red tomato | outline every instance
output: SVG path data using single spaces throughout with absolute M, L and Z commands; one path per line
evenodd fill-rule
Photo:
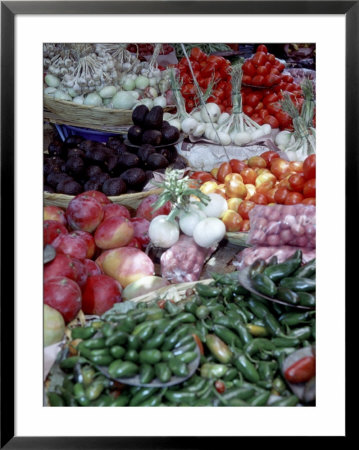
M 279 154 L 277 152 L 273 151 L 268 151 L 266 152 L 265 152 L 260 155 L 266 162 L 268 167 L 269 167 L 273 159 L 279 158 Z
M 315 357 L 312 355 L 306 356 L 292 364 L 291 366 L 287 368 L 284 374 L 286 380 L 292 383 L 302 383 L 308 381 L 315 376 L 316 370 Z
M 250 60 L 246 60 L 248 61 L 245 61 L 242 67 L 243 73 L 245 75 L 247 75 L 251 77 L 255 75 L 256 74 L 256 70 L 253 64 Z
M 259 110 L 263 109 L 264 105 L 263 102 L 260 101 L 254 109 L 256 111 L 261 111 Z
M 271 54 L 268 54 L 267 57 L 268 61 L 272 64 L 274 64 L 274 63 L 276 60 L 275 55 Z
M 243 112 L 247 115 L 249 116 L 253 114 L 254 110 L 254 108 L 253 107 L 248 105 L 244 105 L 243 108 Z
M 273 102 L 275 103 L 269 103 L 267 104 L 267 108 L 270 114 L 274 115 L 282 111 L 281 106 L 282 105 L 278 102 Z
M 268 116 L 269 113 L 267 109 L 263 108 L 264 109 L 259 110 L 259 118 L 263 120 L 264 120 L 266 116 Z
M 258 51 L 257 51 L 251 59 L 254 66 L 256 67 L 264 65 L 267 61 L 267 57 L 266 53 Z
M 271 74 L 266 75 L 264 81 L 264 85 L 270 87 L 280 83 L 280 76 L 275 74 L 269 73 Z
M 262 86 L 264 83 L 265 77 L 261 75 L 255 75 L 252 79 L 252 84 L 255 86 Z
M 192 179 L 198 180 L 200 183 L 201 184 L 202 184 L 207 181 L 215 181 L 211 174 L 207 172 L 199 171 L 195 172 L 189 177 Z
M 256 93 L 251 93 L 246 96 L 246 104 L 251 106 L 254 107 L 256 106 L 261 99 L 260 94 Z
M 268 203 L 267 197 L 264 194 L 256 193 L 250 198 L 250 202 L 251 201 L 259 205 L 267 205 Z
M 238 208 L 238 212 L 241 216 L 243 219 L 248 220 L 249 218 L 249 211 L 255 207 L 255 202 L 250 200 L 245 200 L 241 202 Z
M 277 189 L 274 195 L 274 199 L 276 203 L 283 204 L 284 204 L 287 196 L 290 192 L 288 189 L 281 187 Z
M 230 163 L 222 163 L 219 168 L 217 175 L 217 179 L 220 183 L 224 183 L 224 180 L 227 175 L 231 173 L 232 173 L 232 169 Z
M 275 116 L 279 122 L 280 128 L 289 128 L 292 122 L 292 120 L 290 116 L 286 113 L 283 111 L 281 110 L 276 113 L 275 112 Z
M 270 72 L 272 75 L 278 75 L 279 77 L 280 73 L 280 72 L 277 68 L 273 67 Z
M 267 47 L 264 45 L 262 44 L 257 47 L 257 52 L 262 52 L 267 54 L 268 52 Z
M 263 76 L 268 74 L 269 72 L 268 68 L 264 65 L 265 66 L 259 66 L 256 71 L 258 75 L 263 75 Z
M 268 94 L 263 98 L 263 103 L 266 105 L 270 103 L 273 103 L 277 101 L 278 99 L 278 95 L 276 93 L 272 92 Z
M 284 202 L 285 205 L 293 205 L 301 203 L 303 199 L 303 195 L 301 193 L 297 192 L 288 192 Z
M 196 95 L 196 88 L 194 84 L 190 83 L 191 84 L 186 84 L 182 86 L 181 91 L 181 93 L 185 96 L 192 96 Z
M 279 123 L 275 116 L 269 115 L 268 115 L 263 119 L 264 123 L 268 124 L 273 128 L 277 128 L 279 127 Z
M 303 172 L 306 179 L 309 180 L 316 177 L 316 156 L 317 155 L 313 154 L 307 157 L 304 161 L 303 166 Z
M 308 197 L 315 198 L 316 196 L 316 179 L 314 178 L 305 182 L 303 189 L 303 193 L 304 197 Z
M 291 175 L 288 180 L 292 191 L 301 192 L 302 192 L 305 182 L 306 181 L 304 175 L 299 173 L 298 173 Z
M 199 48 L 197 47 L 193 47 L 190 54 L 190 58 L 192 61 L 192 59 L 196 61 L 203 61 L 207 59 L 207 55 Z
M 242 170 L 243 170 L 248 167 L 246 163 L 237 159 L 233 159 L 231 160 L 230 161 L 230 165 L 233 173 L 237 173 L 240 174 Z
M 302 202 L 302 204 L 313 205 L 315 206 L 316 204 L 316 199 L 311 197 L 307 197 L 309 198 L 304 198 Z
M 216 380 L 215 385 L 214 385 L 216 390 L 219 394 L 223 394 L 225 392 L 226 388 L 226 387 L 223 381 L 219 380 Z
M 293 77 L 291 75 L 287 74 L 283 74 L 282 76 L 282 80 L 287 83 L 292 83 L 293 81 Z

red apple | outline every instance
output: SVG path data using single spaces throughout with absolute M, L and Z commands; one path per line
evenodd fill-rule
M 62 315 L 66 323 L 72 321 L 77 315 L 81 308 L 81 292 L 80 288 L 76 282 L 66 277 L 57 277 L 49 280 L 44 283 L 44 303 L 60 312 Z
M 122 205 L 114 203 L 112 203 L 104 206 L 104 216 L 103 220 L 105 220 L 111 217 L 116 216 L 121 216 L 125 217 L 129 219 L 131 218 L 130 213 L 126 207 Z
M 52 243 L 52 245 L 56 250 L 57 252 L 66 254 L 70 256 L 81 260 L 86 258 L 87 252 L 87 245 L 85 241 L 80 237 L 75 235 L 67 234 L 68 235 L 62 234 L 55 239 Z
M 126 218 L 122 216 L 114 216 L 105 220 L 98 226 L 94 235 L 96 246 L 102 249 L 111 249 L 126 246 L 130 242 L 133 237 L 134 233 L 134 228 L 130 221 Z
M 77 230 L 70 233 L 70 236 L 73 235 L 77 236 L 84 240 L 87 246 L 87 251 L 86 258 L 90 259 L 94 256 L 96 248 L 96 246 L 94 238 L 89 232 Z
M 149 275 L 154 275 L 154 265 L 151 259 L 142 251 L 136 248 L 130 247 L 123 247 L 110 250 L 103 256 L 102 265 L 102 269 L 106 275 L 110 276 L 119 282 L 123 288 L 132 282 Z
M 44 246 L 48 244 L 52 244 L 52 243 L 58 236 L 68 234 L 68 231 L 64 225 L 57 221 L 53 220 L 45 220 L 43 224 L 44 242 Z
M 86 191 L 78 195 L 78 197 L 84 196 L 89 197 L 91 197 L 98 201 L 102 206 L 109 204 L 111 204 L 111 200 L 109 200 L 107 196 L 103 193 L 99 191 L 91 190 L 93 191 Z
M 127 247 L 134 247 L 139 249 L 142 250 L 142 245 L 139 239 L 134 237 L 127 245 Z
M 134 237 L 138 239 L 140 242 L 142 247 L 146 247 L 149 243 L 150 239 L 148 235 L 148 231 L 150 224 L 150 222 L 146 219 L 137 217 L 130 220 L 134 228 Z
M 85 267 L 87 272 L 87 276 L 99 275 L 103 273 L 99 265 L 94 261 L 90 259 L 85 259 L 83 260 L 83 264 Z
M 87 269 L 83 262 L 78 259 L 72 257 L 72 261 L 74 265 L 76 273 L 76 278 L 75 280 L 80 287 L 82 289 L 85 284 L 88 277 L 88 274 Z
M 150 221 L 155 217 L 159 215 L 168 215 L 171 210 L 171 204 L 172 203 L 168 202 L 163 206 L 155 211 L 153 209 L 153 204 L 157 201 L 158 197 L 157 195 L 150 195 L 141 201 L 141 202 L 137 209 L 136 213 L 136 217 L 144 218 Z
M 104 214 L 102 205 L 95 198 L 88 196 L 80 194 L 80 195 L 71 200 L 67 208 L 66 213 L 67 219 L 70 226 L 73 230 L 77 230 L 86 231 L 90 233 L 96 230 L 96 229 L 101 222 Z
M 58 253 L 55 258 L 44 266 L 44 281 L 61 276 L 69 278 L 76 281 L 77 275 L 76 269 L 72 259 L 69 255 Z
M 64 210 L 56 206 L 50 206 L 52 205 L 48 206 L 44 206 L 44 212 L 43 219 L 46 220 L 54 220 L 61 223 L 62 225 L 66 226 L 67 222 L 65 212 Z
M 114 304 L 121 301 L 121 293 L 115 280 L 106 275 L 94 275 L 89 277 L 83 290 L 82 299 L 82 308 L 85 314 L 92 314 L 101 315 L 113 307 Z
M 102 253 L 97 257 L 95 261 L 96 263 L 100 268 L 103 274 L 103 266 L 102 268 L 103 261 L 106 256 L 111 250 L 106 250 L 108 251 L 102 251 Z

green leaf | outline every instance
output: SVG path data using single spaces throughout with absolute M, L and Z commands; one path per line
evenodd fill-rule
M 127 312 L 136 308 L 136 304 L 133 302 L 129 301 L 125 301 L 125 302 L 116 303 L 112 308 L 104 313 L 101 317 L 102 319 L 106 320 L 107 317 L 112 315 L 115 314 L 122 314 L 127 313 Z

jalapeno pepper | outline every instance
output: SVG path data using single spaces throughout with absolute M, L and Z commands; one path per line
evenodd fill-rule
M 296 270 L 293 275 L 296 277 L 303 277 L 305 278 L 310 277 L 315 274 L 316 270 L 316 258 L 314 258 Z
M 248 271 L 250 279 L 251 278 L 252 278 L 257 274 L 262 273 L 266 267 L 266 261 L 263 259 L 256 259 L 251 265 Z
M 111 347 L 115 345 L 122 345 L 127 342 L 128 334 L 120 330 L 115 332 L 105 340 L 105 345 L 103 346 L 110 347 Z
M 259 381 L 259 375 L 255 367 L 243 353 L 238 353 L 233 357 L 233 362 L 235 366 L 242 374 L 247 380 L 252 382 L 255 383 Z
M 164 309 L 171 315 L 175 315 L 180 313 L 181 312 L 181 308 L 177 305 L 176 305 L 172 302 L 168 300 L 167 300 L 165 304 Z
M 172 350 L 177 342 L 183 337 L 186 335 L 190 334 L 190 329 L 192 328 L 188 325 L 182 325 L 182 326 L 175 330 L 170 336 L 166 337 L 166 339 L 162 346 L 161 345 L 161 350 Z
M 180 377 L 185 377 L 188 375 L 189 371 L 187 366 L 185 362 L 181 362 L 178 358 L 171 358 L 168 362 L 169 367 L 173 374 Z
M 141 363 L 150 364 L 155 364 L 161 361 L 161 352 L 157 349 L 151 349 L 147 350 L 141 350 L 139 354 L 139 360 Z
M 201 366 L 200 371 L 201 377 L 206 379 L 210 379 L 215 378 L 215 379 L 222 378 L 226 373 L 228 369 L 227 365 L 221 364 L 206 363 Z
M 164 342 L 165 339 L 165 335 L 160 333 L 154 335 L 148 340 L 144 343 L 143 348 L 144 349 L 151 349 L 160 347 Z
M 99 379 L 101 380 L 95 380 L 91 385 L 86 388 L 85 393 L 86 397 L 91 401 L 96 400 L 101 394 L 105 387 L 103 380 Z
M 161 403 L 162 398 L 162 394 L 156 394 L 148 398 L 141 403 L 136 406 L 139 406 L 141 407 L 146 406 L 159 406 Z
M 243 346 L 242 342 L 238 336 L 230 330 L 224 326 L 220 325 L 214 325 L 213 328 L 214 333 L 227 344 L 230 346 L 233 346 L 241 349 Z
M 136 393 L 136 394 L 130 401 L 129 406 L 137 406 L 141 403 L 143 402 L 157 392 L 158 392 L 158 388 L 145 387 Z
M 258 373 L 260 377 L 260 380 L 269 381 L 271 381 L 273 377 L 275 370 L 277 370 L 278 364 L 275 362 L 271 362 L 259 361 L 258 364 Z
M 234 399 L 247 400 L 252 397 L 255 393 L 255 389 L 253 387 L 249 388 L 245 387 L 244 389 L 243 387 L 237 388 L 239 387 L 235 387 L 230 389 L 226 390 L 226 392 L 221 395 L 220 401 L 222 401 L 227 402 Z
M 208 334 L 206 337 L 206 344 L 212 355 L 221 363 L 226 364 L 230 362 L 232 358 L 233 354 L 225 342 L 224 342 L 217 336 L 213 334 Z
M 93 381 L 95 377 L 96 373 L 93 367 L 88 365 L 89 366 L 86 366 L 82 367 L 81 372 L 81 380 L 85 387 L 89 386 Z
M 277 298 L 282 301 L 293 305 L 297 305 L 301 302 L 299 298 L 298 293 L 295 292 L 287 288 L 282 287 L 278 287 L 277 292 Z
M 90 326 L 86 327 L 81 327 L 75 328 L 71 330 L 71 335 L 72 339 L 80 339 L 85 340 L 89 339 L 96 333 L 96 329 L 94 327 Z
M 287 277 L 293 273 L 300 265 L 302 260 L 302 252 L 298 249 L 294 254 L 294 255 L 289 258 L 282 263 L 273 265 L 266 267 L 263 273 L 267 276 L 274 282 L 280 281 L 282 278 Z
M 193 392 L 183 391 L 185 390 L 179 391 L 175 391 L 167 390 L 165 394 L 164 395 L 167 400 L 171 403 L 176 404 L 182 403 L 186 404 L 190 404 L 196 400 L 196 394 Z
M 298 404 L 299 400 L 295 395 L 292 395 L 279 400 L 278 400 L 270 405 L 272 406 L 295 406 Z
M 155 372 L 153 366 L 149 364 L 142 364 L 140 368 L 140 374 L 139 372 L 140 378 L 140 383 L 143 384 L 147 384 L 151 382 L 154 378 L 155 376 Z
M 249 405 L 252 406 L 266 406 L 270 396 L 270 391 L 265 391 L 254 396 L 250 399 L 248 401 Z
M 130 361 L 114 360 L 110 365 L 108 369 L 109 374 L 113 378 L 119 378 L 132 377 L 132 376 L 137 374 L 139 369 L 138 365 Z
M 258 352 L 262 350 L 271 351 L 275 350 L 275 346 L 270 340 L 263 338 L 256 338 L 250 342 L 245 346 L 244 350 L 247 355 L 251 356 Z
M 251 342 L 253 339 L 251 335 L 244 324 L 237 320 L 237 321 L 232 322 L 232 327 L 238 334 L 243 344 L 245 345 Z
M 312 315 L 312 312 L 306 311 L 305 312 L 295 313 L 286 313 L 282 314 L 279 318 L 280 323 L 285 324 L 283 325 L 293 326 L 297 325 L 301 323 L 304 323 L 309 321 Z
M 273 281 L 268 277 L 262 273 L 257 273 L 251 280 L 254 288 L 259 292 L 269 297 L 275 297 L 275 296 L 277 292 L 277 287 Z
M 316 300 L 315 295 L 312 294 L 308 292 L 299 292 L 297 293 L 299 300 L 299 304 L 303 306 L 312 307 L 314 307 L 316 303 Z
M 58 394 L 54 392 L 48 392 L 47 395 L 48 401 L 50 405 L 50 406 L 55 407 L 65 406 L 65 403 L 63 398 Z
M 211 286 L 202 284 L 201 283 L 197 283 L 195 287 L 196 290 L 198 294 L 202 297 L 208 298 L 215 297 L 219 296 L 221 293 L 221 289 L 216 287 Z
M 286 389 L 286 385 L 282 378 L 281 377 L 277 377 L 273 380 L 272 384 L 272 388 L 277 392 L 280 394 L 284 392 Z
M 300 292 L 310 292 L 315 291 L 316 287 L 316 281 L 309 278 L 299 277 L 286 277 L 288 278 L 284 278 L 279 282 L 280 286 L 288 288 L 294 291 Z
M 290 331 L 290 332 L 288 335 L 289 338 L 292 338 L 302 340 L 308 339 L 311 335 L 312 329 L 311 331 L 311 326 L 303 326 L 305 327 L 296 328 Z
M 294 347 L 299 346 L 301 341 L 297 338 L 287 336 L 289 337 L 282 337 L 272 338 L 271 342 L 273 343 L 275 347 L 280 348 L 290 347 Z
M 80 363 L 80 361 L 85 361 L 84 359 L 79 356 L 72 356 L 65 359 L 60 362 L 60 368 L 64 370 L 68 369 L 72 369 L 74 368 L 76 364 Z
M 115 407 L 116 406 L 126 406 L 128 405 L 130 401 L 130 397 L 124 393 L 122 393 L 114 400 L 112 400 L 109 406 Z
M 88 398 L 86 397 L 85 390 L 83 384 L 79 383 L 76 383 L 74 386 L 74 396 L 76 400 L 79 404 L 81 406 L 89 406 L 90 402 Z

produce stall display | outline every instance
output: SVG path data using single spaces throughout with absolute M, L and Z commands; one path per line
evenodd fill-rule
M 44 211 L 43 236 L 44 258 L 44 406 L 315 406 L 316 328 L 316 176 L 315 69 L 306 79 L 297 54 L 296 68 L 269 52 L 266 45 L 243 46 L 236 44 L 44 44 L 44 132 L 51 129 L 44 150 Z M 201 148 L 215 164 L 207 171 L 192 166 L 191 154 Z M 71 112 L 63 122 L 74 134 L 59 134 L 61 119 L 57 105 Z M 86 109 L 89 129 L 98 133 L 93 141 L 86 132 Z M 302 47 L 292 44 L 282 50 Z M 296 80 L 289 70 L 298 70 Z

